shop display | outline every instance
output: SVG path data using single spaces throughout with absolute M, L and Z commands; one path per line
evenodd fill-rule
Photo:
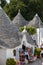
M 21 54 L 20 57 L 20 61 L 25 61 L 25 56 Z
M 27 64 L 28 62 L 29 60 L 31 62 L 36 60 L 36 59 L 33 54 L 33 48 L 31 47 L 32 48 L 25 47 L 23 44 L 21 49 L 19 49 L 19 58 L 22 63 L 23 63 L 25 60 Z

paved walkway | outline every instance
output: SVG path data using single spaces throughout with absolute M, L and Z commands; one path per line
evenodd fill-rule
M 37 59 L 35 62 L 27 64 L 25 65 L 43 65 L 43 59 Z

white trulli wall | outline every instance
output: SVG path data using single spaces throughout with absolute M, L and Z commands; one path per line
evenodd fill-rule
M 37 43 L 39 47 L 40 47 L 40 46 L 43 42 L 43 28 L 41 28 L 39 29 L 38 27 L 37 32 Z M 40 41 L 39 39 L 40 36 Z
M 6 65 L 6 49 L 0 49 L 0 65 Z
M 8 59 L 9 58 L 13 58 L 17 60 L 19 60 L 19 51 L 17 47 L 16 49 L 14 47 L 13 49 L 7 49 L 6 54 L 6 58 Z M 16 51 L 16 56 L 14 56 L 13 51 L 15 49 Z

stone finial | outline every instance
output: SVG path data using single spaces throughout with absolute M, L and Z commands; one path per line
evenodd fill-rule
M 18 15 L 20 15 L 20 8 L 18 11 Z
M 35 16 L 38 16 L 37 12 Z
M 18 11 L 20 14 L 20 9 Z
M 0 9 L 2 9 L 1 6 L 1 0 L 0 1 Z
M 24 26 L 24 30 L 22 31 L 23 35 L 26 31 L 27 33 L 26 26 Z
M 24 29 L 26 29 L 26 26 L 24 26 Z
M 0 4 L 1 4 L 1 0 L 0 0 Z

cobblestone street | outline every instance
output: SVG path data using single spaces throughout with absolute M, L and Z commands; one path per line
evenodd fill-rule
M 28 65 L 43 65 L 42 62 L 43 64 L 43 60 L 41 59 L 39 60 L 38 58 L 35 62 L 27 64 Z

